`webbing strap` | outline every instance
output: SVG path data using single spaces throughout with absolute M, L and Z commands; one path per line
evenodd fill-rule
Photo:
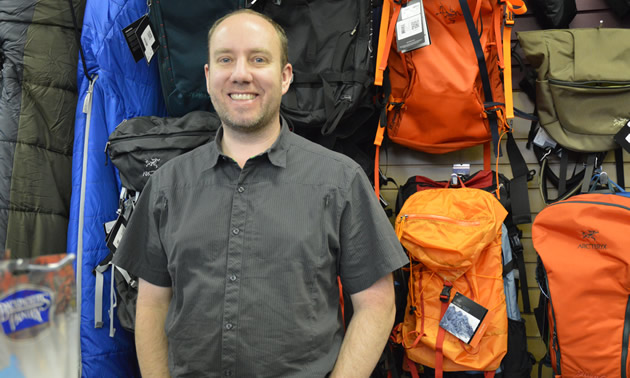
M 445 329 L 439 326 L 436 342 L 436 351 L 435 374 L 435 378 L 443 378 L 443 344 L 445 336 Z M 448 302 L 442 302 L 440 320 L 444 315 L 448 306 Z
M 102 316 L 103 302 L 104 278 L 103 273 L 109 269 L 110 263 L 102 265 L 98 265 L 94 270 L 96 278 L 95 286 L 94 307 L 94 328 L 102 328 L 103 324 Z
M 343 290 L 341 281 L 340 276 L 337 276 L 337 280 L 339 292 L 339 302 L 341 311 L 342 321 L 342 322 L 344 326 L 344 331 L 346 330 L 345 313 L 345 303 L 343 294 Z
M 384 136 L 385 130 L 385 126 L 380 118 L 378 125 L 374 142 L 375 148 L 374 178 L 374 185 L 376 197 L 380 199 L 380 174 L 379 170 L 380 158 L 380 149 Z M 382 111 L 385 113 L 385 110 Z
M 474 21 L 467 0 L 459 0 L 460 6 L 466 22 L 467 27 L 475 52 L 479 69 L 484 95 L 485 103 L 494 102 L 486 63 L 484 54 Z M 498 154 L 499 144 L 498 146 L 499 140 L 497 116 L 495 113 L 489 113 L 488 117 L 493 144 L 496 154 Z
M 399 4 L 394 1 L 393 7 L 394 11 L 392 16 L 389 21 L 389 25 L 385 42 L 382 52 L 382 56 L 380 60 L 380 65 L 377 66 L 377 72 L 379 71 L 384 72 L 387 66 L 389 54 L 390 51 L 394 33 L 396 21 L 400 13 L 401 8 L 401 4 Z M 384 19 L 380 20 L 383 24 Z M 380 42 L 379 47 L 380 49 Z
M 380 26 L 376 60 L 376 68 L 374 85 L 378 86 L 382 86 L 383 82 L 384 73 L 386 66 L 381 66 L 381 62 L 383 58 L 385 58 L 383 53 L 385 48 L 388 29 L 388 26 L 390 21 L 391 5 L 389 1 L 383 1 Z
M 445 329 L 441 327 L 439 328 L 436 340 L 436 350 L 435 373 L 435 378 L 443 378 L 443 346 L 445 335 Z M 442 319 L 449 305 L 450 298 L 450 294 L 452 287 L 452 283 L 448 281 L 444 281 L 444 285 L 442 291 L 440 295 L 440 301 L 442 302 L 440 314 L 440 319 Z
M 405 353 L 404 358 L 404 364 L 405 362 L 412 377 L 413 378 L 420 378 L 418 370 L 416 365 L 415 362 L 409 360 L 409 359 Z
M 559 181 L 558 184 L 558 193 L 563 196 L 566 192 L 566 180 L 567 182 L 566 176 L 568 168 L 568 151 L 564 150 L 562 153 L 560 161 Z M 589 183 L 590 183 L 590 178 L 588 179 Z
M 504 69 L 503 78 L 505 101 L 505 106 L 506 118 L 510 119 L 514 118 L 513 94 L 512 77 L 511 48 L 511 34 L 514 23 L 514 14 L 524 14 L 527 10 L 525 3 L 521 0 L 508 0 L 506 3 L 505 18 L 505 22 L 503 26 L 503 37 L 497 43 L 500 48 L 502 44 L 502 49 L 499 49 L 499 58 L 500 66 Z
M 123 277 L 128 285 L 132 287 L 137 289 L 138 285 L 137 281 L 131 278 L 131 277 L 127 271 L 119 266 L 113 265 L 116 269 Z
M 487 171 L 491 171 L 491 148 L 489 140 L 488 142 L 484 143 L 483 146 L 483 169 Z
M 625 177 L 623 159 L 623 149 L 621 148 L 617 148 L 614 153 L 615 153 L 616 178 L 616 182 L 620 187 L 625 188 Z
M 528 181 L 529 170 L 512 134 L 512 132 L 508 132 L 507 137 L 506 148 L 513 177 L 511 181 L 510 190 L 512 217 L 514 225 L 531 223 L 531 214 L 527 183 Z
M 504 26 L 502 42 L 503 46 L 503 59 L 504 69 L 503 78 L 505 102 L 505 114 L 507 119 L 514 118 L 513 90 L 512 81 L 511 45 L 511 33 L 514 22 L 512 13 L 508 11 L 506 14 L 506 22 Z
M 117 305 L 116 295 L 114 287 L 115 280 L 114 275 L 115 269 L 111 268 L 110 285 L 110 307 L 108 311 L 110 327 L 109 328 L 109 337 L 113 338 L 115 334 L 116 330 L 114 327 L 114 323 L 115 309 Z
M 594 171 L 595 165 L 596 163 L 600 164 L 596 160 L 596 153 L 592 153 L 587 156 L 587 160 L 586 165 L 584 171 L 584 177 L 581 188 L 581 193 L 588 193 L 592 176 Z

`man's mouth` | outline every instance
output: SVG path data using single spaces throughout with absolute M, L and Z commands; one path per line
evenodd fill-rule
M 229 95 L 231 99 L 239 101 L 246 100 L 253 100 L 256 96 L 255 94 L 247 93 L 233 93 Z

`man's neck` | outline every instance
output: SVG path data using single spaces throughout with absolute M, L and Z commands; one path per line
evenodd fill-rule
M 247 160 L 252 157 L 260 154 L 271 147 L 278 137 L 281 129 L 280 122 L 276 122 L 256 132 L 248 133 L 239 132 L 228 127 L 223 126 L 223 137 L 221 141 L 221 146 L 224 154 L 235 160 L 240 167 L 243 168 Z

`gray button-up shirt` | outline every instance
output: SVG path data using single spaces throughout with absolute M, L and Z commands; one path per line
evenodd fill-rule
M 269 150 L 248 160 L 242 169 L 230 158 L 220 152 L 221 129 L 217 135 L 217 140 L 170 161 L 153 174 L 143 191 L 114 259 L 116 264 L 155 285 L 174 287 L 165 327 L 169 345 L 169 368 L 173 376 L 210 377 L 228 376 L 249 377 L 323 377 L 333 368 L 343 336 L 336 276 L 340 275 L 344 288 L 352 294 L 370 287 L 375 281 L 406 263 L 407 259 L 361 168 L 350 159 L 292 134 L 283 124 L 280 136 Z

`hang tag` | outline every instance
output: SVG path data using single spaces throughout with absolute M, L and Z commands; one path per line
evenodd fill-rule
M 123 236 L 126 229 L 127 221 L 123 215 L 119 215 L 111 229 L 107 235 L 106 244 L 109 249 L 112 253 L 115 253 Z M 107 229 L 107 225 L 112 222 L 105 223 L 106 230 Z
M 487 322 L 484 321 L 488 312 L 486 308 L 474 301 L 458 292 L 454 296 L 439 324 L 439 326 L 469 345 L 475 347 L 479 342 L 481 338 L 487 329 Z
M 630 120 L 629 120 L 624 127 L 621 128 L 619 132 L 615 134 L 613 138 L 615 142 L 619 144 L 625 151 L 630 152 Z
M 399 52 L 405 53 L 431 44 L 429 33 L 427 27 L 425 14 L 422 0 L 412 0 L 402 7 L 396 23 L 396 28 L 397 48 Z
M 139 19 L 122 30 L 128 45 L 136 62 L 140 61 L 144 57 L 148 65 L 158 48 L 159 44 L 151 27 L 148 16 L 144 15 Z
M 538 130 L 536 135 L 533 141 L 534 144 L 544 149 L 549 148 L 553 149 L 555 148 L 557 144 L 541 126 Z

